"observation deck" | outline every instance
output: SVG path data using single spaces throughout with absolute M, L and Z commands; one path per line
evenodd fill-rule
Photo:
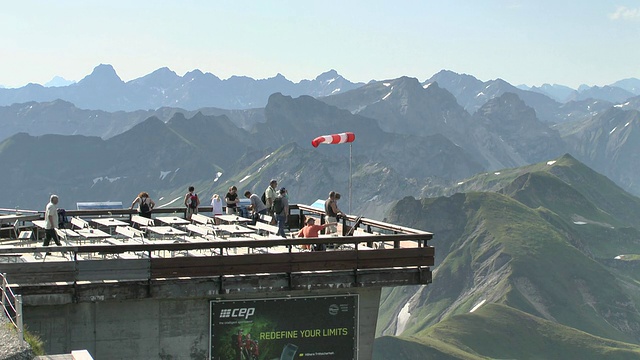
M 19 239 L 18 228 L 37 223 L 36 213 L 18 219 L 12 228 L 3 228 L 5 236 L 0 243 L 0 272 L 5 273 L 14 291 L 22 296 L 25 313 L 25 323 L 46 340 L 49 351 L 68 352 L 75 346 L 86 348 L 96 357 L 144 358 L 146 352 L 172 354 L 177 358 L 195 358 L 178 355 L 188 350 L 186 346 L 172 343 L 175 337 L 188 339 L 187 344 L 205 352 L 202 358 L 215 358 L 214 304 L 227 301 L 246 302 L 255 299 L 265 299 L 358 296 L 355 306 L 358 314 L 355 326 L 353 358 L 364 359 L 370 358 L 381 288 L 408 285 L 426 285 L 432 281 L 431 267 L 434 263 L 434 248 L 426 244 L 432 237 L 431 233 L 361 217 L 347 216 L 341 219 L 338 236 L 325 236 L 317 238 L 278 238 L 260 228 L 234 234 L 233 226 L 240 231 L 246 227 L 240 222 L 233 222 L 230 230 L 210 223 L 211 232 L 189 225 L 169 224 L 162 233 L 155 233 L 151 227 L 140 237 L 102 225 L 96 219 L 112 219 L 132 225 L 134 212 L 127 210 L 67 210 L 67 217 L 84 219 L 88 227 L 70 232 L 80 236 L 65 236 L 62 246 L 41 247 L 42 236 L 34 226 L 32 239 Z M 137 344 L 131 351 L 123 350 L 117 341 L 124 341 L 117 333 L 132 326 L 132 322 L 149 322 L 154 331 L 151 335 L 146 328 L 132 338 L 152 340 L 153 345 Z M 290 206 L 289 234 L 302 227 L 304 217 L 313 216 L 324 222 L 323 212 L 316 208 L 300 204 Z M 155 208 L 153 224 L 161 217 L 183 219 L 183 208 Z M 314 244 L 327 244 L 328 251 L 307 251 Z M 194 344 L 194 337 L 212 337 L 209 342 Z M 119 325 L 109 319 L 109 327 L 97 331 L 108 318 L 119 319 Z M 86 325 L 95 328 L 89 333 L 79 334 Z M 211 211 L 211 207 L 200 207 L 201 215 Z M 176 312 L 184 315 L 181 321 L 174 316 Z

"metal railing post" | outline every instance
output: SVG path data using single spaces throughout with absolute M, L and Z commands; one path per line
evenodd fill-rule
M 6 291 L 7 286 L 6 277 L 6 273 L 1 273 L 2 281 L 2 286 L 1 290 L 2 294 L 2 301 L 1 301 L 3 310 L 6 306 L 6 302 L 7 300 Z
M 15 297 L 16 320 L 17 325 L 20 338 L 20 339 L 24 340 L 23 316 L 22 305 L 22 297 L 19 293 Z

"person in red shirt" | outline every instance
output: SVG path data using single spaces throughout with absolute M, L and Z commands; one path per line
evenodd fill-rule
M 337 225 L 337 222 L 330 223 L 326 223 L 322 225 L 315 225 L 315 220 L 313 217 L 309 217 L 306 221 L 306 225 L 300 230 L 297 236 L 305 238 L 318 238 L 319 232 L 327 227 Z M 303 245 L 306 249 L 310 249 L 310 245 Z

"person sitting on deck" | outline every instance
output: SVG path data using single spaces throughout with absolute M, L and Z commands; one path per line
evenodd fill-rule
M 306 224 L 298 233 L 297 237 L 310 238 L 316 238 L 319 236 L 319 232 L 328 227 L 337 225 L 337 223 L 326 223 L 322 225 L 315 225 L 315 220 L 313 217 L 309 217 L 304 224 Z M 319 251 L 325 250 L 325 244 L 314 244 L 314 250 Z M 310 249 L 310 245 L 303 245 L 303 248 Z

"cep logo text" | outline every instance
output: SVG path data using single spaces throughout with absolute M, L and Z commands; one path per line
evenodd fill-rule
M 235 308 L 231 309 L 221 309 L 220 314 L 220 318 L 242 318 L 247 319 L 255 313 L 255 308 Z

